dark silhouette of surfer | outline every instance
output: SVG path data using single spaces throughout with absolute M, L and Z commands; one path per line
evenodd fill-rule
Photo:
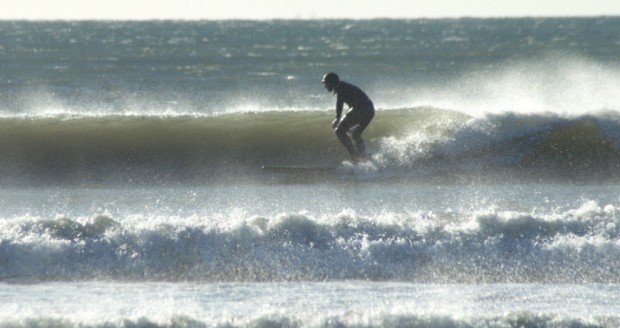
M 368 96 L 358 87 L 341 80 L 334 72 L 324 75 L 322 82 L 327 90 L 337 95 L 336 108 L 336 118 L 333 122 L 332 125 L 338 138 L 345 147 L 352 157 L 353 161 L 358 162 L 367 160 L 364 143 L 361 137 L 361 134 L 374 117 L 374 105 Z M 345 103 L 351 108 L 341 120 L 342 110 Z

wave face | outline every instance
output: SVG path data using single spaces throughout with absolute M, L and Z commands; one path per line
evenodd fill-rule
M 580 207 L 553 214 L 536 214 L 521 212 L 479 212 L 463 217 L 451 212 L 387 213 L 376 216 L 360 216 L 349 210 L 335 215 L 315 216 L 311 213 L 284 213 L 272 216 L 204 217 L 174 221 L 168 219 L 146 218 L 140 215 L 115 220 L 107 216 L 88 217 L 72 220 L 66 217 L 48 218 L 25 216 L 0 221 L 0 281 L 30 281 L 104 279 L 119 281 L 206 281 L 213 282 L 236 281 L 296 281 L 355 280 L 451 283 L 531 282 L 582 283 L 587 282 L 620 283 L 620 212 L 612 205 L 601 207 L 592 201 Z
M 120 116 L 88 117 L 61 116 L 45 117 L 13 117 L 0 119 L 0 176 L 5 183 L 40 183 L 189 181 L 261 175 L 261 165 L 334 165 L 340 177 L 391 178 L 461 178 L 466 180 L 496 173 L 500 175 L 536 178 L 547 177 L 572 180 L 589 179 L 614 179 L 620 177 L 620 115 L 615 112 L 570 116 L 554 114 L 490 114 L 479 117 L 470 117 L 456 112 L 429 108 L 380 110 L 364 135 L 371 155 L 371 163 L 357 166 L 343 163 L 348 157 L 329 127 L 333 113 L 319 111 L 240 113 L 214 116 Z
M 236 174 L 256 170 L 262 165 L 281 165 L 302 164 L 323 165 L 345 159 L 342 147 L 336 139 L 330 127 L 333 113 L 308 111 L 304 112 L 284 112 L 244 113 L 202 117 L 188 116 L 177 117 L 113 116 L 82 118 L 63 117 L 39 118 L 1 118 L 0 164 L 4 180 L 30 179 L 34 181 L 51 181 L 56 182 L 85 180 L 99 182 L 109 179 L 155 180 L 162 179 L 186 180 L 198 177 L 211 177 Z M 387 111 L 368 134 L 369 139 L 408 130 L 413 127 L 442 120 L 457 120 L 462 116 L 455 113 L 430 110 L 405 111 Z

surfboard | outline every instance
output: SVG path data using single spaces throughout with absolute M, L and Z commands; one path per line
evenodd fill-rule
M 333 174 L 336 170 L 336 166 L 262 166 L 262 170 L 275 173 L 294 174 Z

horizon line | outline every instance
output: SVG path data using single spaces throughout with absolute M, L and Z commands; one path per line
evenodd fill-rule
M 25 18 L 27 17 L 6 18 L 0 17 L 0 21 L 57 22 L 135 22 L 158 21 L 185 21 L 189 22 L 208 21 L 316 21 L 361 21 L 384 20 L 446 20 L 469 19 L 553 19 L 572 18 L 576 19 L 583 18 L 620 18 L 620 14 L 616 15 L 604 14 L 599 15 L 595 14 L 587 14 L 583 15 L 539 15 L 523 15 L 519 16 L 499 15 L 493 15 L 477 16 L 473 15 L 453 16 L 430 16 L 408 17 L 342 17 L 326 17 L 304 18 L 278 17 L 256 18 L 231 17 L 219 18 L 180 18 L 168 17 L 136 18 L 38 18 Z

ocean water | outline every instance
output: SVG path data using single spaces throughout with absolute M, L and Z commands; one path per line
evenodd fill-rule
M 0 327 L 620 327 L 620 73 L 620 17 L 585 18 L 402 20 L 58 22 L 0 21 Z M 370 155 L 369 163 L 352 164 L 330 128 L 336 100 L 319 82 L 329 70 L 367 91 L 378 111 L 364 135 Z M 322 170 L 268 171 L 262 166 L 314 166 Z

